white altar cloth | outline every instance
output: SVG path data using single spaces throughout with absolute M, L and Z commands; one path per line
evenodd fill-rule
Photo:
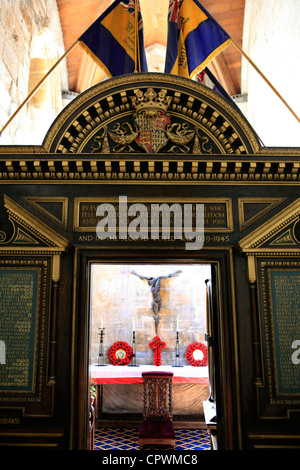
M 167 372 L 173 372 L 173 384 L 208 384 L 208 366 L 198 367 L 188 366 L 176 367 L 160 365 L 160 366 L 149 365 L 131 366 L 119 366 L 109 365 L 99 366 L 95 364 L 91 366 L 90 374 L 92 379 L 99 384 L 111 383 L 109 384 L 118 383 L 128 384 L 135 383 L 142 383 L 142 372 L 150 372 L 154 371 Z

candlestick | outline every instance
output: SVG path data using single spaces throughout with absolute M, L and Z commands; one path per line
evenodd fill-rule
M 98 334 L 100 337 L 99 347 L 98 360 L 98 366 L 102 366 L 106 365 L 104 363 L 103 344 L 104 328 L 102 327 L 99 328 L 100 332 Z
M 176 334 L 176 348 L 175 361 L 175 365 L 174 363 L 173 367 L 184 367 L 180 365 L 179 347 L 179 333 L 177 329 Z
M 128 368 L 129 366 L 134 367 L 138 367 L 138 365 L 136 363 L 136 356 L 135 339 L 135 332 L 133 329 L 132 336 L 132 351 L 133 349 L 132 361 L 128 364 Z

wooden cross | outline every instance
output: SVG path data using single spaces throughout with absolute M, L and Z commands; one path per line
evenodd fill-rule
M 161 349 L 164 349 L 166 345 L 166 343 L 162 341 L 161 341 L 159 336 L 155 336 L 151 342 L 149 343 L 149 347 L 152 349 L 154 349 L 154 365 L 158 366 L 161 365 Z

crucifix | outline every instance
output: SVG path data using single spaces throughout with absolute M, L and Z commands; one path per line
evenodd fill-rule
M 170 278 L 182 272 L 183 271 L 177 271 L 171 274 L 163 276 L 159 276 L 155 278 L 153 277 L 146 277 L 138 274 L 134 271 L 130 271 L 135 275 L 138 276 L 141 280 L 146 280 L 148 284 L 151 288 L 152 298 L 152 304 L 151 304 L 154 315 L 153 314 L 155 325 L 155 331 L 157 336 L 157 334 L 159 321 L 160 319 L 158 313 L 160 312 L 161 306 L 162 304 L 160 295 L 161 281 L 163 279 Z

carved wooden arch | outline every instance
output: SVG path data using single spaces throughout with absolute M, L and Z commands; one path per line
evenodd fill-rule
M 260 147 L 257 136 L 244 117 L 237 108 L 212 90 L 191 80 L 172 75 L 151 73 L 124 76 L 108 80 L 91 88 L 72 101 L 62 112 L 54 122 L 46 136 L 43 144 L 46 152 L 61 154 L 131 154 L 147 154 L 214 155 L 218 154 L 243 156 L 256 153 Z

